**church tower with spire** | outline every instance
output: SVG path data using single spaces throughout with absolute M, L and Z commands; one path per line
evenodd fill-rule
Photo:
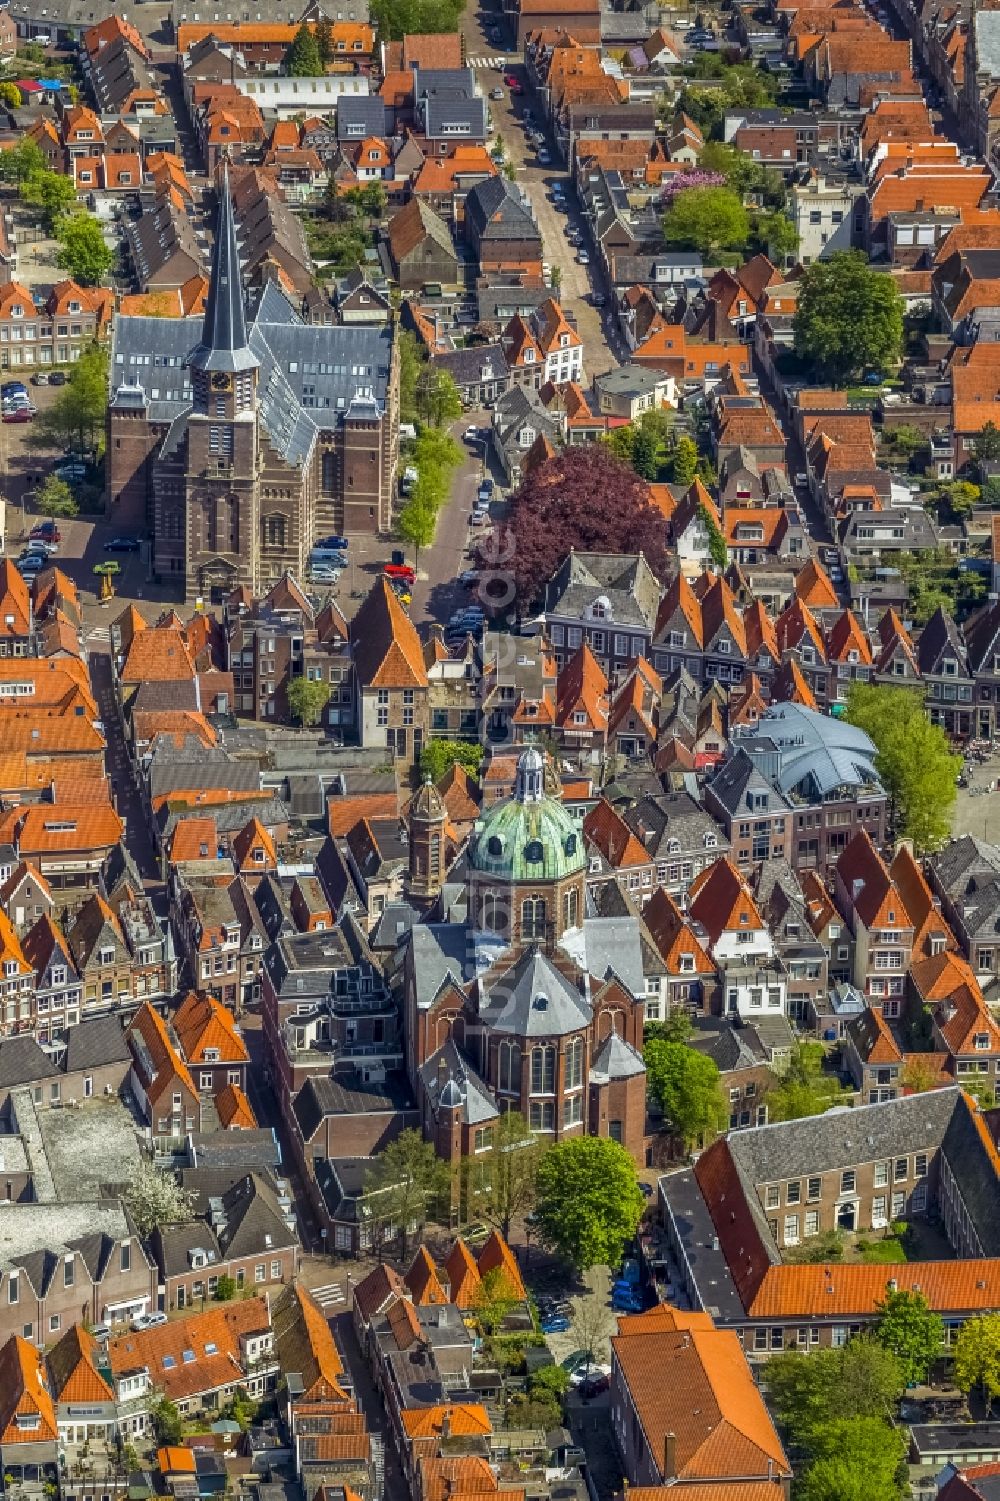
M 248 340 L 239 254 L 227 163 L 219 185 L 219 208 L 202 336 L 188 360 L 192 391 L 192 408 L 187 421 L 186 503 L 185 508 L 187 593 L 192 597 L 212 598 L 244 583 L 257 593 L 258 488 L 257 483 L 259 441 L 257 407 L 260 364 Z

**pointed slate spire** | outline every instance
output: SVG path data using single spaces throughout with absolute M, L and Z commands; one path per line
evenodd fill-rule
M 236 373 L 258 368 L 259 362 L 248 344 L 240 271 L 240 263 L 229 182 L 228 161 L 224 167 L 219 193 L 219 207 L 206 308 L 201 341 L 191 356 L 188 364 L 195 369 Z

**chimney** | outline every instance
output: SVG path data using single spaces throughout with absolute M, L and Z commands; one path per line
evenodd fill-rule
M 450 1437 L 451 1417 L 450 1408 L 446 1408 L 442 1416 L 441 1433 L 442 1440 L 446 1440 Z
M 664 1439 L 663 1466 L 663 1478 L 666 1483 L 675 1477 L 675 1463 L 676 1435 L 672 1431 L 665 1434 Z

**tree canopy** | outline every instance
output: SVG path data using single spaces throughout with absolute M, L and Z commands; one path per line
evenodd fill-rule
M 717 1133 L 726 1124 L 727 1108 L 721 1092 L 719 1070 L 713 1059 L 683 1043 L 655 1039 L 646 1042 L 643 1052 L 647 1073 L 647 1089 L 659 1104 L 666 1118 L 688 1148 Z
M 287 700 L 290 713 L 304 727 L 318 724 L 330 696 L 330 684 L 301 675 L 295 677 L 289 682 L 287 690 Z
M 902 1289 L 888 1289 L 885 1299 L 877 1305 L 878 1316 L 874 1329 L 874 1338 L 893 1353 L 899 1362 L 907 1384 L 919 1383 L 926 1380 L 933 1362 L 940 1355 L 943 1336 L 943 1323 L 940 1317 L 932 1312 L 923 1294 Z
M 968 1320 L 960 1328 L 954 1352 L 953 1379 L 956 1386 L 967 1395 L 977 1386 L 980 1390 L 989 1410 L 993 1402 L 1000 1393 L 1000 1314 L 992 1313 Z
M 453 33 L 457 30 L 464 7 L 464 0 L 372 0 L 369 13 L 380 40 L 400 40 L 404 35 Z
M 643 553 L 648 564 L 661 579 L 669 577 L 663 516 L 650 502 L 648 485 L 602 445 L 571 446 L 529 472 L 511 498 L 509 519 L 505 532 L 511 542 L 515 597 L 520 608 L 527 609 L 539 598 L 545 584 L 571 550 L 617 553 Z
M 675 194 L 663 217 L 662 225 L 664 238 L 667 243 L 699 251 L 710 258 L 725 250 L 739 250 L 746 246 L 750 233 L 750 219 L 739 194 L 728 187 L 707 186 L 690 188 Z
M 769 1091 L 767 1099 L 769 1118 L 774 1121 L 786 1121 L 821 1114 L 839 1102 L 846 1092 L 834 1074 L 825 1072 L 823 1068 L 824 1050 L 819 1042 L 804 1042 L 794 1047 L 789 1066 L 779 1083 Z
M 903 301 L 890 275 L 872 269 L 861 251 L 838 252 L 805 268 L 800 280 L 794 322 L 795 348 L 801 357 L 812 362 L 822 378 L 840 384 L 872 367 L 882 371 L 899 360 L 903 342 Z
M 462 741 L 446 739 L 435 739 L 426 742 L 420 753 L 419 769 L 422 776 L 429 776 L 437 783 L 456 763 L 462 765 L 472 776 L 478 776 L 484 753 L 484 745 L 478 741 Z
M 900 837 L 910 838 L 919 852 L 937 850 L 949 837 L 952 811 L 957 795 L 957 777 L 961 770 L 961 757 L 952 754 L 943 728 L 932 724 L 925 710 L 921 694 L 909 689 L 887 685 L 854 683 L 849 690 L 845 719 L 868 734 L 877 749 L 876 768 L 889 796 L 895 832 Z
M 114 253 L 106 242 L 99 221 L 89 214 L 77 213 L 60 218 L 55 229 L 60 248 L 56 257 L 58 265 L 82 286 L 103 285 L 114 262 Z
M 299 27 L 285 54 L 284 65 L 286 74 L 290 76 L 309 77 L 320 77 L 324 71 L 323 57 L 317 37 L 309 25 L 303 22 Z
M 399 1234 L 405 1255 L 410 1230 L 421 1228 L 435 1208 L 444 1200 L 449 1188 L 449 1175 L 446 1163 L 438 1158 L 432 1144 L 424 1141 L 419 1130 L 407 1128 L 374 1158 L 365 1178 L 363 1212 L 374 1239 L 380 1243 L 385 1235 Z
M 544 1148 L 542 1142 L 532 1134 L 521 1112 L 509 1111 L 500 1116 L 492 1128 L 492 1145 L 489 1152 L 476 1154 L 463 1160 L 462 1170 L 468 1209 L 497 1228 L 505 1239 L 509 1239 L 512 1223 L 532 1210 L 536 1201 L 538 1168 Z
M 798 1491 L 801 1501 L 894 1501 L 903 1494 L 907 1435 L 871 1415 L 830 1421 L 815 1433 L 816 1456 L 800 1477 Z
M 68 483 L 59 479 L 53 474 L 49 474 L 36 489 L 34 499 L 34 507 L 39 514 L 52 518 L 73 518 L 79 513 L 79 506 Z
M 581 1272 L 595 1265 L 619 1265 L 626 1243 L 635 1233 L 644 1210 L 644 1199 L 638 1187 L 634 1163 L 624 1147 L 608 1137 L 573 1137 L 549 1147 L 540 1161 L 537 1174 L 537 1203 L 534 1213 L 541 1240 Z

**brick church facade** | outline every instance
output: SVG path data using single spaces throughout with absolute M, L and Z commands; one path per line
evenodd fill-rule
M 446 1161 L 486 1149 L 492 1124 L 508 1110 L 520 1111 L 532 1132 L 551 1142 L 586 1133 L 619 1139 L 639 1165 L 646 1160 L 646 1079 L 642 1055 L 644 992 L 638 920 L 593 918 L 585 915 L 586 861 L 581 830 L 561 801 L 540 752 L 530 747 L 520 757 L 514 796 L 489 808 L 476 826 L 466 852 L 467 923 L 428 921 L 413 928 L 403 954 L 406 1067 L 421 1112 L 424 1131 Z M 425 903 L 433 898 L 433 873 L 441 868 L 431 842 L 440 836 L 440 813 L 428 791 L 414 800 L 408 838 L 413 893 Z
M 240 584 L 259 596 L 287 570 L 302 578 L 313 542 L 328 532 L 386 534 L 391 530 L 398 460 L 398 348 L 392 327 L 306 325 L 280 289 L 270 281 L 259 292 L 249 316 L 241 282 L 239 252 L 227 172 L 223 172 L 209 292 L 204 319 L 118 318 L 111 351 L 111 391 L 107 422 L 108 513 L 111 519 L 151 534 L 153 570 L 158 580 L 183 583 L 186 601 L 219 601 Z

